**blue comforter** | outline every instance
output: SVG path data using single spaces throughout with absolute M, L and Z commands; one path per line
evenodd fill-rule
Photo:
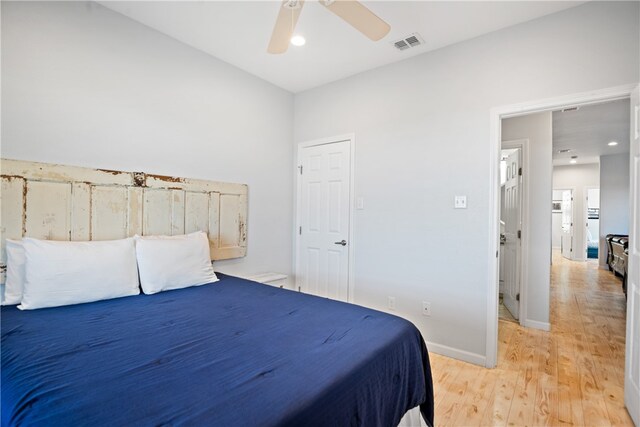
M 432 383 L 428 357 L 421 335 L 411 323 L 400 318 L 358 306 L 279 289 L 221 274 L 219 282 L 204 286 L 78 305 L 21 312 L 12 306 L 1 309 L 1 425 L 94 426 L 198 425 L 219 426 L 395 426 L 407 410 L 420 404 L 423 417 L 433 423 Z

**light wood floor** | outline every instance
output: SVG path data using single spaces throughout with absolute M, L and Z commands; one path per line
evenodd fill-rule
M 514 322 L 518 322 L 517 321 L 509 311 L 506 307 L 501 298 L 498 308 L 498 315 L 500 320 L 505 320 Z
M 620 280 L 607 271 L 599 270 L 595 263 L 581 263 L 568 261 L 554 253 L 552 272 L 551 301 L 551 332 L 523 328 L 516 323 L 500 320 L 498 368 L 487 369 L 430 353 L 434 380 L 435 414 L 435 425 L 478 426 L 554 426 L 567 425 L 590 426 L 634 426 L 623 404 L 623 380 L 625 341 L 625 302 Z

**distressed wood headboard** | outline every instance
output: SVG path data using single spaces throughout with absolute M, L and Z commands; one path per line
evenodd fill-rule
M 31 237 L 58 240 L 99 240 L 118 239 L 135 235 L 178 235 L 200 230 L 208 233 L 213 261 L 246 256 L 247 228 L 247 185 L 147 174 L 140 172 L 125 172 L 2 159 L 0 163 L 1 186 L 0 201 L 1 206 L 0 219 L 1 258 L 2 266 L 6 263 L 5 240 L 11 238 Z

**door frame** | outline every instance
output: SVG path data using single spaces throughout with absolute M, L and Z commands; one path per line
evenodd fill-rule
M 630 98 L 638 82 L 635 83 L 592 91 L 571 94 L 558 97 L 541 99 L 527 102 L 491 108 L 489 112 L 490 125 L 489 156 L 489 215 L 488 270 L 487 312 L 485 366 L 489 368 L 496 367 L 498 351 L 498 313 L 499 273 L 499 225 L 500 203 L 500 175 L 501 123 L 502 119 L 558 109 L 585 105 L 622 99 Z M 631 195 L 633 204 L 635 195 Z
M 587 231 L 588 227 L 587 225 L 589 220 L 588 217 L 588 200 L 589 190 L 598 189 L 598 191 L 600 187 L 592 186 L 583 186 L 584 196 L 583 203 L 584 209 L 584 213 L 583 211 L 585 221 L 584 225 L 583 238 L 583 245 L 585 262 L 589 262 L 588 253 L 588 242 Z M 600 253 L 601 248 L 599 231 L 600 229 L 598 221 L 598 236 L 593 236 L 597 238 L 598 244 L 598 253 Z M 599 257 L 598 259 L 598 266 L 599 264 Z M 600 205 L 598 202 L 598 206 Z
M 571 204 L 571 214 L 572 212 L 571 221 L 571 246 L 572 244 L 571 251 L 571 258 L 568 259 L 571 261 L 575 261 L 574 256 L 573 245 L 575 241 L 574 236 L 575 238 L 575 224 L 576 220 L 575 201 L 575 197 L 577 193 L 577 188 L 575 187 L 569 186 L 567 187 L 553 188 L 553 191 L 559 190 L 560 191 L 571 191 L 571 195 L 572 199 Z M 562 242 L 561 245 L 561 256 L 564 258 L 562 254 Z
M 514 140 L 501 142 L 501 149 L 520 149 L 520 166 L 522 169 L 522 177 L 520 198 L 521 212 L 521 227 L 520 250 L 519 268 L 520 284 L 520 296 L 518 314 L 518 320 L 519 324 L 523 325 L 523 320 L 527 318 L 527 308 L 526 303 L 528 283 L 527 281 L 528 275 L 527 262 L 529 251 L 529 173 L 529 139 L 518 139 Z
M 630 241 L 629 266 L 627 278 L 627 313 L 625 337 L 624 397 L 625 406 L 634 423 L 640 426 L 640 401 L 639 378 L 632 378 L 634 360 L 638 360 L 638 355 L 634 354 L 634 340 L 640 339 L 640 334 L 638 330 L 638 319 L 635 319 L 636 308 L 640 302 L 638 299 L 640 283 L 640 258 L 637 250 L 639 242 L 635 239 L 640 237 L 640 223 L 638 219 L 640 208 L 640 200 L 633 198 L 639 194 L 640 176 L 640 160 L 640 85 L 633 89 L 631 104 L 632 111 L 630 135 L 630 191 L 631 195 L 630 206 L 630 222 L 629 233 Z
M 297 151 L 294 159 L 295 163 L 296 188 L 295 192 L 294 215 L 295 221 L 293 233 L 294 233 L 294 261 L 295 289 L 300 290 L 298 283 L 299 273 L 301 268 L 299 264 L 300 256 L 300 235 L 298 231 L 301 224 L 301 197 L 302 183 L 299 167 L 301 163 L 302 149 L 310 147 L 348 141 L 350 154 L 349 189 L 349 212 L 348 255 L 347 292 L 347 302 L 353 302 L 355 294 L 354 261 L 355 248 L 354 233 L 355 167 L 355 133 L 348 133 L 340 135 L 301 142 L 296 145 Z
M 565 191 L 569 190 L 572 191 L 572 195 L 576 193 L 576 188 L 574 187 L 565 186 L 557 187 L 553 186 L 553 181 L 552 184 L 552 190 L 553 192 L 558 191 Z M 575 223 L 575 212 L 573 208 L 573 203 L 572 205 L 572 223 Z M 560 251 L 561 256 L 562 254 L 562 229 L 560 238 L 561 240 Z M 551 240 L 553 243 L 553 227 L 552 230 L 552 236 Z M 554 248 L 552 243 L 551 242 L 552 254 Z M 553 265 L 553 258 L 552 256 L 551 262 Z M 553 220 L 553 211 L 552 213 L 552 222 Z M 562 218 L 560 220 L 562 223 Z

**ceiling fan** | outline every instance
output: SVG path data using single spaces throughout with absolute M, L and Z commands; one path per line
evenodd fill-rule
M 390 30 L 390 26 L 384 21 L 359 2 L 354 0 L 319 0 L 319 3 L 342 19 L 373 41 L 377 41 L 383 38 Z M 279 54 L 287 51 L 292 36 L 300 13 L 304 4 L 305 0 L 283 0 L 274 28 L 267 51 L 272 54 Z

